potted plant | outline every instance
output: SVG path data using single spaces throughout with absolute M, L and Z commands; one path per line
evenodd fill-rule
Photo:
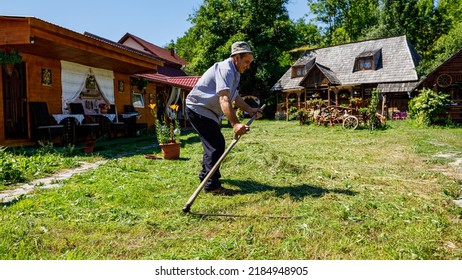
M 155 119 L 156 138 L 158 143 L 161 148 L 163 157 L 165 159 L 178 159 L 180 155 L 180 143 L 177 139 L 181 133 L 181 131 L 178 119 L 178 113 L 179 105 L 170 105 L 169 118 L 164 121 L 157 119 L 156 104 L 150 104 L 149 106 L 152 113 Z
M 145 79 L 141 77 L 139 78 L 132 78 L 131 81 L 131 85 L 137 87 L 139 91 L 145 90 L 148 85 L 148 81 Z
M 350 102 L 353 108 L 354 107 L 359 107 L 361 104 L 363 100 L 361 97 L 352 97 L 350 100 Z
M 13 72 L 14 66 L 14 64 L 18 64 L 22 62 L 22 57 L 16 49 L 10 48 L 5 47 L 1 49 L 0 54 L 0 62 L 8 75 L 11 76 Z

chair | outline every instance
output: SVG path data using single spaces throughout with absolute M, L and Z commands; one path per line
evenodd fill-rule
M 126 124 L 127 122 L 127 133 L 131 135 L 137 135 L 137 133 L 142 131 L 143 130 L 145 131 L 145 135 L 147 135 L 148 131 L 148 124 L 146 123 L 141 123 L 137 122 L 137 116 L 134 116 L 123 120 Z M 133 105 L 124 105 L 124 109 L 125 113 L 137 113 L 137 112 Z
M 90 121 L 85 114 L 85 112 L 82 103 L 69 103 L 71 114 L 80 114 L 85 116 L 84 122 L 76 127 L 76 131 L 77 137 L 81 137 L 83 141 L 90 140 L 94 140 L 98 137 L 101 132 L 101 127 L 99 123 L 90 122 Z
M 60 136 L 60 143 L 62 144 L 64 132 L 64 125 L 53 125 L 48 111 L 47 102 L 29 102 L 32 132 L 32 138 L 37 141 L 42 140 L 47 140 L 51 142 L 55 137 Z

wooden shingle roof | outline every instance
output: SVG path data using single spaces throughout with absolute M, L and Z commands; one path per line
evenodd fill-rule
M 310 73 L 309 68 L 318 67 L 329 80 L 331 84 L 348 85 L 385 83 L 413 82 L 419 80 L 415 68 L 418 64 L 418 56 L 414 48 L 406 36 L 395 37 L 352 43 L 306 51 L 292 66 L 309 65 L 315 63 L 307 69 L 305 79 Z M 292 69 L 289 69 L 272 88 L 273 91 L 284 90 L 289 90 L 299 88 L 303 78 L 291 78 Z M 356 59 L 365 56 L 374 56 L 376 69 L 364 71 L 355 71 L 354 67 Z

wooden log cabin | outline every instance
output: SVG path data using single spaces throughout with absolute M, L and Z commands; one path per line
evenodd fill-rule
M 461 49 L 427 75 L 416 87 L 413 92 L 413 95 L 418 95 L 420 90 L 424 88 L 432 89 L 433 91 L 438 93 L 440 92 L 450 94 L 451 104 L 447 107 L 449 116 L 455 124 L 462 124 L 462 49 Z
M 372 91 L 376 88 L 380 91 L 381 107 L 379 113 L 389 116 L 395 111 L 406 111 L 411 92 L 418 82 L 418 77 L 415 68 L 418 64 L 419 58 L 413 46 L 406 36 L 394 37 L 350 43 L 306 51 L 287 71 L 271 89 L 276 96 L 277 107 L 276 118 L 283 119 L 288 119 L 291 106 L 297 109 L 307 108 L 315 102 L 320 101 L 327 105 L 350 106 L 353 101 L 358 102 L 361 108 L 367 106 L 372 95 Z
M 67 104 L 77 98 L 82 98 L 83 93 L 87 94 L 85 102 L 93 106 L 98 105 L 98 100 L 103 100 L 113 105 L 118 112 L 124 112 L 124 106 L 133 104 L 132 88 L 131 77 L 136 74 L 156 73 L 158 66 L 163 66 L 163 62 L 157 57 L 151 54 L 139 51 L 117 43 L 113 43 L 75 32 L 33 17 L 0 16 L 0 47 L 2 55 L 13 50 L 17 51 L 22 58 L 22 62 L 15 64 L 10 73 L 3 64 L 1 68 L 0 93 L 0 146 L 30 145 L 35 143 L 32 134 L 29 106 L 30 102 L 44 101 L 47 105 L 49 114 L 63 114 L 69 109 Z M 153 124 L 153 118 L 149 111 L 149 106 L 137 109 L 141 116 L 140 122 Z M 146 94 L 142 96 L 149 104 L 150 93 L 155 93 L 157 84 L 149 84 L 145 90 Z M 96 78 L 97 92 L 91 90 L 91 81 L 88 87 L 88 77 Z M 86 79 L 85 83 L 81 82 Z

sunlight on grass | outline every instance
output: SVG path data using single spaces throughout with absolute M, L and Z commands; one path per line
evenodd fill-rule
M 110 160 L 95 170 L 73 176 L 59 188 L 34 191 L 31 195 L 3 205 L 0 220 L 0 258 L 5 259 L 458 259 L 462 258 L 461 209 L 451 201 L 461 196 L 461 179 L 441 172 L 436 168 L 449 168 L 455 157 L 462 157 L 462 129 L 416 128 L 405 122 L 390 122 L 390 129 L 371 133 L 367 130 L 345 131 L 338 127 L 299 126 L 296 122 L 282 122 L 260 120 L 254 123 L 249 134 L 242 137 L 223 163 L 221 169 L 223 185 L 236 191 L 233 197 L 220 197 L 201 193 L 192 207 L 192 212 L 242 215 L 247 217 L 220 217 L 185 214 L 180 210 L 200 183 L 197 177 L 202 157 L 202 146 L 193 132 L 187 131 L 182 136 L 181 160 L 171 161 L 145 159 L 144 154 L 160 153 L 152 135 L 135 142 L 99 143 L 101 149 L 95 156 Z M 226 127 L 223 131 L 229 145 L 232 138 L 232 130 Z M 67 159 L 58 162 L 60 166 L 73 166 L 74 162 Z M 452 155 L 441 160 L 440 154 Z

